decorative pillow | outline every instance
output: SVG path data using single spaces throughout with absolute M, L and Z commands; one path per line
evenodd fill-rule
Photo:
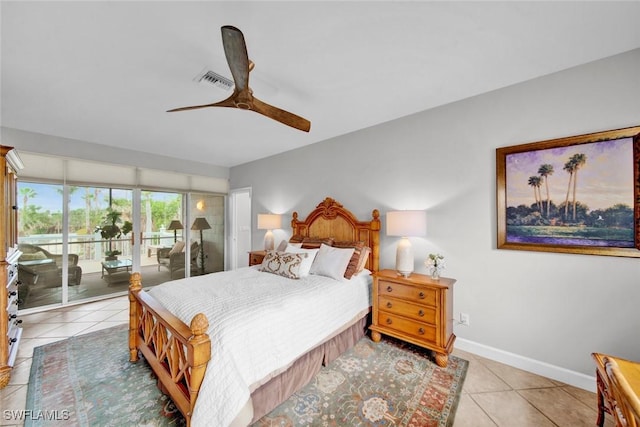
M 169 252 L 169 256 L 173 255 L 173 254 L 182 252 L 183 251 L 185 246 L 185 242 L 183 241 L 177 241 Z
M 333 247 L 342 248 L 353 248 L 354 251 L 346 270 L 344 276 L 347 279 L 351 279 L 351 277 L 359 272 L 358 267 L 360 260 L 362 252 L 365 246 L 363 241 L 338 241 L 334 242 Z
M 303 247 L 302 246 L 302 243 L 295 243 L 287 242 L 286 240 L 282 240 L 276 249 L 276 251 L 283 252 L 285 252 L 288 245 L 289 246 L 299 248 Z
M 266 252 L 266 254 L 261 266 L 260 271 L 271 273 L 292 279 L 300 279 L 299 270 L 302 262 L 309 254 L 302 254 L 279 252 L 271 250 Z
M 322 244 L 311 268 L 310 273 L 330 277 L 339 280 L 343 279 L 348 265 L 354 252 L 354 248 L 336 248 Z
M 330 238 L 309 237 L 305 237 L 302 241 L 302 248 L 311 249 L 319 249 L 322 243 L 328 246 L 333 246 L 334 239 L 329 237 Z
M 286 249 L 286 252 L 293 253 L 303 253 L 309 255 L 302 262 L 300 269 L 300 277 L 305 277 L 309 275 L 311 267 L 317 254 L 320 249 L 303 249 L 292 245 L 296 244 L 289 244 Z
M 360 261 L 358 265 L 357 270 L 355 274 L 358 274 L 364 270 L 370 254 L 372 249 L 368 247 L 364 247 L 362 251 L 360 257 Z
M 42 260 L 47 259 L 47 256 L 41 251 L 36 251 L 38 252 L 28 253 L 23 253 L 20 257 L 20 261 L 25 261 Z
M 302 243 L 303 239 L 303 236 L 299 235 L 294 235 L 289 239 L 289 243 Z
M 279 244 L 276 249 L 276 251 L 280 252 L 284 252 L 286 249 L 288 243 L 286 240 L 282 240 Z

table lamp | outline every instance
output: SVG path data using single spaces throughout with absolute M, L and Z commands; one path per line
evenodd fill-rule
M 257 228 L 261 230 L 268 230 L 265 234 L 264 241 L 264 246 L 265 250 L 274 250 L 274 236 L 271 230 L 281 228 L 281 215 L 275 214 L 258 214 L 257 224 Z
M 386 214 L 387 224 L 387 230 L 386 234 L 389 236 L 398 236 L 402 239 L 398 242 L 396 253 L 396 269 L 400 275 L 408 278 L 413 271 L 414 267 L 414 259 L 412 247 L 408 237 L 421 237 L 426 236 L 426 211 L 407 210 L 405 211 L 391 211 Z

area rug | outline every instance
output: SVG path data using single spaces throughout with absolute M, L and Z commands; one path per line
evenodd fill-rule
M 452 426 L 468 365 L 467 361 L 450 355 L 447 368 L 436 367 L 428 351 L 393 340 L 385 340 L 375 344 L 367 336 L 325 368 L 305 387 L 276 409 L 255 423 L 255 427 L 308 425 L 315 426 Z M 129 363 L 127 346 L 128 329 L 123 325 L 35 348 L 27 396 L 25 426 L 185 426 L 184 420 L 168 398 L 157 389 L 154 375 L 146 362 Z

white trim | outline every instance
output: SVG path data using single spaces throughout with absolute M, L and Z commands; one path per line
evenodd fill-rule
M 530 358 L 475 342 L 460 338 L 456 338 L 455 347 L 460 350 L 475 354 L 514 367 L 558 381 L 592 392 L 596 392 L 596 381 L 595 376 L 591 376 Z

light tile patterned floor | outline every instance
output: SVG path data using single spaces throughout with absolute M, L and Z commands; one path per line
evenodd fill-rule
M 489 360 L 470 353 L 455 350 L 454 354 L 470 361 L 469 368 L 455 420 L 454 427 L 482 427 L 486 426 L 515 427 L 528 427 L 559 426 L 574 427 L 595 425 L 596 415 L 596 395 L 592 393 Z M 128 300 L 126 296 L 51 311 L 22 316 L 24 330 L 17 361 L 9 385 L 0 391 L 0 426 L 23 425 L 10 418 L 8 411 L 24 409 L 25 405 L 33 348 L 44 344 L 128 322 Z M 612 420 L 607 416 L 605 427 L 614 427 Z

